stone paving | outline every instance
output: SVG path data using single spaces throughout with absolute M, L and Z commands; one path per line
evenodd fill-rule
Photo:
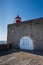
M 16 52 L 9 54 L 1 56 L 0 57 L 0 65 L 43 65 L 43 56 L 31 53 L 27 52 L 19 51 L 21 52 Z

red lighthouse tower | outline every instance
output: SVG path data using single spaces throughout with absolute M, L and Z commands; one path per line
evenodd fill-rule
M 21 21 L 21 17 L 19 17 L 19 15 L 15 18 L 16 22 L 16 23 L 20 23 Z

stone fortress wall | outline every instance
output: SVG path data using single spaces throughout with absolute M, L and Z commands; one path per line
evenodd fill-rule
M 11 43 L 13 48 L 19 48 L 20 44 L 19 46 L 20 42 L 20 39 L 23 37 L 28 36 L 33 40 L 33 44 L 34 50 L 43 50 L 43 18 L 37 18 L 39 19 L 35 19 L 27 21 L 25 21 L 20 23 L 16 23 L 10 24 L 9 23 L 8 28 L 7 41 L 7 43 Z

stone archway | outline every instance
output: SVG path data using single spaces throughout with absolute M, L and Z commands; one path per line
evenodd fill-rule
M 33 50 L 33 42 L 31 38 L 29 37 L 22 37 L 20 40 L 20 49 L 29 50 Z

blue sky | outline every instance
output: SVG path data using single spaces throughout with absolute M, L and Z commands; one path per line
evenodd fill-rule
M 7 40 L 7 25 L 15 22 L 14 21 L 14 20 L 18 13 L 21 17 L 22 19 L 23 20 L 28 20 L 36 18 L 43 17 L 43 0 L 0 0 L 0 40 Z

